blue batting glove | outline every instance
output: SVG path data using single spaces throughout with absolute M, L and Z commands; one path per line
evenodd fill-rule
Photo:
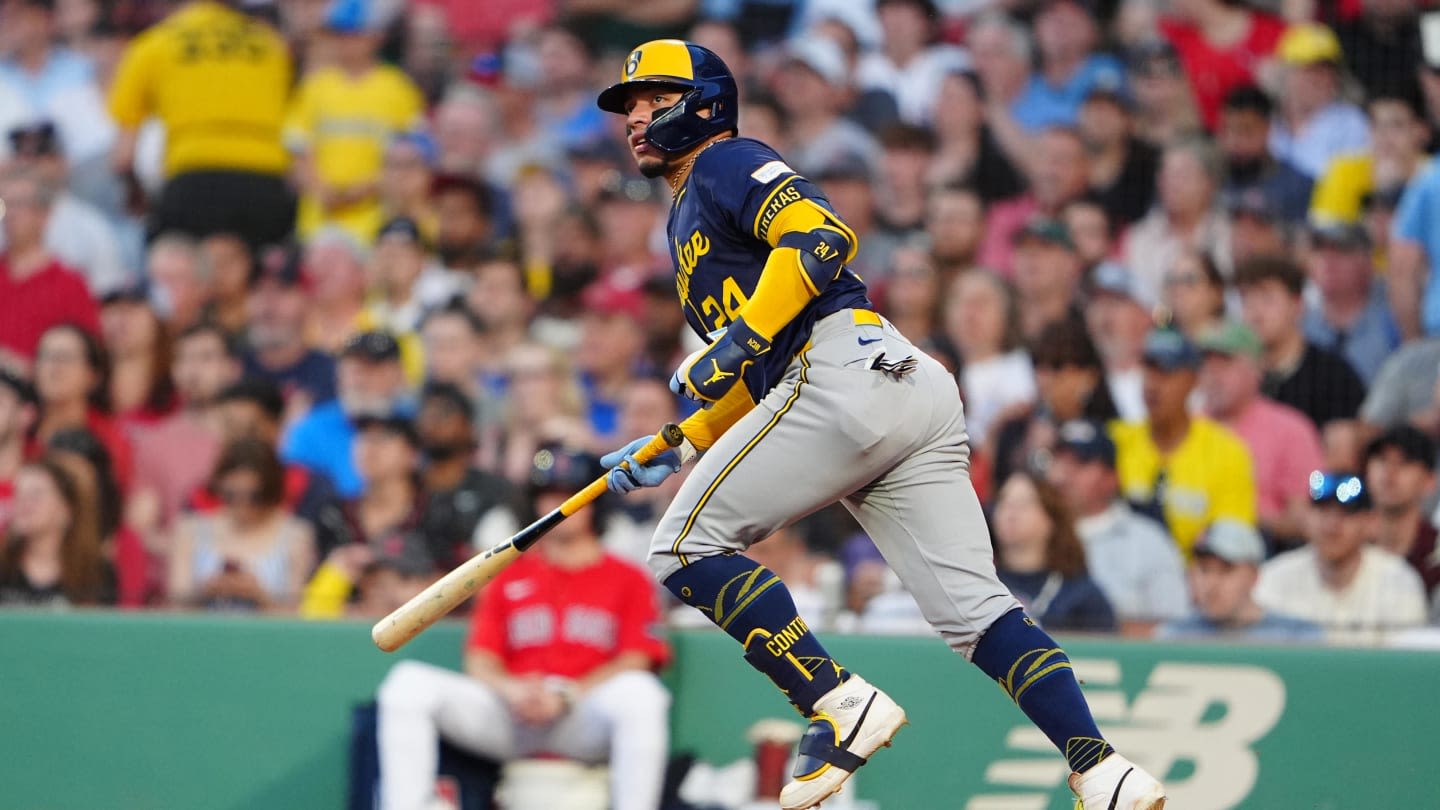
M 671 449 L 642 466 L 636 459 L 635 454 L 650 441 L 651 437 L 647 436 L 636 439 L 625 446 L 602 457 L 601 464 L 611 470 L 606 479 L 608 489 L 618 494 L 626 494 L 642 487 L 654 487 L 659 485 L 671 475 L 679 471 L 681 465 L 678 453 Z M 623 462 L 625 467 L 618 466 Z

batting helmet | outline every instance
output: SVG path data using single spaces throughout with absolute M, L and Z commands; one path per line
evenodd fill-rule
M 623 64 L 621 81 L 605 89 L 598 97 L 597 104 L 602 110 L 623 115 L 627 91 L 631 87 L 645 85 L 684 90 L 682 97 L 675 105 L 653 115 L 645 139 L 658 150 L 672 153 L 685 152 L 714 135 L 737 130 L 738 121 L 738 97 L 737 84 L 729 69 L 717 55 L 701 46 L 675 39 L 649 41 L 634 49 Z M 704 108 L 710 110 L 710 117 L 704 118 L 697 113 Z

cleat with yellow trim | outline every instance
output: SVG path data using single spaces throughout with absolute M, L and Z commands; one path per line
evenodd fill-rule
M 804 810 L 815 807 L 840 790 L 847 779 L 879 748 L 888 747 L 900 728 L 908 722 L 904 711 L 891 698 L 852 673 L 847 680 L 823 696 L 816 702 L 809 727 L 800 741 L 792 780 L 782 789 L 779 802 L 783 810 Z
M 1072 773 L 1069 779 L 1069 787 L 1077 797 L 1076 810 L 1163 810 L 1166 803 L 1165 789 L 1159 781 L 1117 753 L 1112 753 L 1084 774 Z

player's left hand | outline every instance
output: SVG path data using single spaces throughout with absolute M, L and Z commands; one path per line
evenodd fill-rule
M 652 437 L 647 436 L 636 439 L 625 446 L 602 457 L 600 461 L 603 466 L 610 469 L 606 479 L 608 489 L 618 494 L 625 494 L 642 487 L 657 487 L 672 474 L 679 471 L 681 464 L 680 455 L 674 450 L 666 451 L 645 464 L 640 464 L 635 457 L 636 453 L 650 441 Z

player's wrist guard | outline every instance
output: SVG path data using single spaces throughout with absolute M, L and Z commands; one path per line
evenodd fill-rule
M 750 383 L 754 375 L 764 375 L 757 358 L 770 350 L 771 341 L 747 325 L 743 319 L 736 319 L 719 339 L 695 359 L 684 371 L 685 389 L 691 398 L 710 403 L 716 402 L 738 383 Z M 758 386 L 761 391 L 764 387 L 762 378 Z

